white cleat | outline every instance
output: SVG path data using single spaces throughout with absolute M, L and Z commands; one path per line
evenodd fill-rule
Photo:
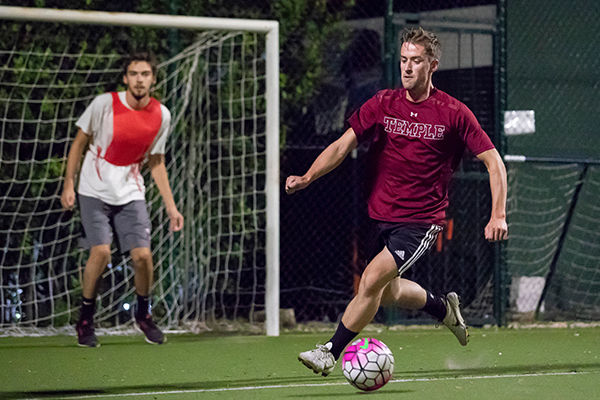
M 458 295 L 454 292 L 451 292 L 446 295 L 446 302 L 447 312 L 445 317 L 442 322 L 447 327 L 449 328 L 456 337 L 462 346 L 467 346 L 469 334 L 464 320 L 460 311 L 460 304 Z
M 312 370 L 317 374 L 321 374 L 323 376 L 328 376 L 333 370 L 336 364 L 334 357 L 330 351 L 332 344 L 328 343 L 324 345 L 317 345 L 315 349 L 303 352 L 299 354 L 298 359 L 300 361 L 307 367 Z

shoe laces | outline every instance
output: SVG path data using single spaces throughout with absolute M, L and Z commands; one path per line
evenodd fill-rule
M 326 362 L 325 360 L 333 359 L 333 356 L 329 347 L 325 344 L 317 344 L 316 347 L 316 352 L 319 352 L 318 357 L 322 359 L 325 364 L 327 364 L 327 360 Z
M 331 351 L 327 344 L 316 344 L 316 349 L 324 353 L 331 353 Z

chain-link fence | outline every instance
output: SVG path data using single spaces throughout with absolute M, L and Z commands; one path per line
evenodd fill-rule
M 143 0 L 136 4 L 114 4 L 108 11 L 144 12 L 222 17 L 275 19 L 280 22 L 281 127 L 282 139 L 281 181 L 288 175 L 304 172 L 321 150 L 345 131 L 347 116 L 381 88 L 398 85 L 397 75 L 399 35 L 404 27 L 420 24 L 439 33 L 444 47 L 442 67 L 435 75 L 434 84 L 465 102 L 476 114 L 487 132 L 495 139 L 493 41 L 496 4 L 492 2 L 472 1 L 452 1 L 423 4 L 419 1 L 401 2 L 288 0 L 270 1 L 217 1 L 199 2 Z M 296 196 L 281 196 L 281 307 L 294 309 L 298 320 L 337 320 L 352 296 L 370 251 L 371 230 L 366 214 L 365 171 L 365 149 L 361 148 L 334 172 Z M 405 275 L 440 294 L 454 289 L 461 294 L 470 321 L 493 321 L 494 250 L 481 238 L 489 207 L 489 187 L 479 163 L 473 163 L 469 155 L 452 185 L 452 207 L 449 213 L 449 228 L 429 256 Z M 146 45 L 163 57 L 181 49 L 186 33 L 174 32 L 147 37 L 133 29 L 130 37 L 115 36 L 114 43 L 118 52 L 126 51 L 130 41 Z M 71 2 L 46 0 L 11 4 L 17 5 L 106 10 L 106 6 L 90 1 Z M 398 310 L 384 310 L 377 319 L 389 322 L 424 319 L 421 313 L 402 313 Z
M 399 85 L 397 66 L 399 36 L 403 27 L 420 25 L 439 34 L 443 51 L 440 69 L 433 76 L 434 85 L 467 104 L 500 150 L 525 155 L 599 159 L 600 145 L 596 131 L 600 123 L 594 96 L 600 81 L 593 50 L 600 37 L 595 25 L 600 16 L 598 2 L 587 0 L 574 5 L 554 1 L 510 2 L 503 0 L 391 1 L 258 0 L 254 1 L 214 0 L 201 2 L 141 0 L 134 5 L 126 3 L 112 5 L 109 11 L 129 11 L 223 17 L 276 19 L 280 22 L 281 130 L 281 179 L 304 172 L 323 148 L 342 134 L 349 114 L 381 88 Z M 543 291 L 552 259 L 529 275 L 532 262 L 527 253 L 542 249 L 545 258 L 555 253 L 560 231 L 551 237 L 543 236 L 547 228 L 542 212 L 551 209 L 545 189 L 534 186 L 552 182 L 552 177 L 508 164 L 511 182 L 509 190 L 509 232 L 514 232 L 502 259 L 498 248 L 483 240 L 483 228 L 489 217 L 490 199 L 487 171 L 468 154 L 457 172 L 451 186 L 447 228 L 429 256 L 405 275 L 438 293 L 454 290 L 460 293 L 469 323 L 502 323 L 505 307 L 514 315 L 519 310 L 516 299 Z M 334 171 L 306 190 L 293 196 L 281 195 L 281 307 L 294 309 L 298 320 L 337 320 L 352 297 L 368 253 L 370 237 L 364 190 L 364 149 L 360 149 Z M 578 248 L 566 258 L 556 276 L 572 283 L 580 303 L 598 307 L 598 237 L 593 235 L 584 238 L 573 236 L 576 243 L 587 243 L 587 253 Z M 532 135 L 503 136 L 503 110 L 535 110 L 536 133 Z M 579 200 L 588 202 L 578 218 L 599 222 L 593 199 L 598 189 L 596 170 L 588 169 Z M 8 1 L 6 5 L 37 6 L 107 10 L 100 1 Z M 377 318 L 387 322 L 427 320 L 425 314 L 383 309 Z M 569 184 L 549 187 L 566 191 L 556 206 L 568 213 L 582 164 Z M 179 41 L 175 34 L 151 39 L 153 49 L 166 54 L 177 48 Z M 585 271 L 576 281 L 571 273 L 569 258 L 583 254 Z M 559 303 L 563 292 L 560 285 L 545 291 Z M 552 314 L 567 319 L 580 317 L 564 308 L 564 312 Z M 533 176 L 524 198 L 518 185 Z M 586 225 L 576 229 L 584 236 L 595 230 Z M 517 210 L 515 206 L 524 204 L 531 198 L 537 201 Z M 539 230 L 522 230 L 524 221 Z M 581 281 L 591 282 L 584 291 L 578 289 Z M 541 281 L 519 279 L 532 276 L 545 278 Z M 539 242 L 523 240 L 538 234 Z M 599 318 L 592 311 L 585 318 Z M 543 246 L 551 241 L 554 247 Z
M 434 85 L 467 103 L 500 151 L 581 162 L 568 166 L 553 164 L 521 167 L 509 162 L 509 230 L 512 235 L 502 254 L 483 240 L 481 232 L 489 216 L 490 199 L 486 173 L 481 164 L 466 156 L 452 183 L 448 229 L 432 253 L 406 275 L 436 292 L 459 291 L 470 323 L 502 322 L 534 316 L 544 319 L 599 319 L 598 272 L 600 260 L 594 226 L 599 222 L 594 200 L 599 192 L 595 166 L 600 154 L 600 142 L 596 137 L 598 115 L 593 97 L 599 81 L 596 58 L 586 58 L 599 34 L 587 28 L 577 29 L 570 21 L 580 21 L 582 27 L 590 27 L 598 17 L 599 5 L 587 2 L 577 9 L 560 3 L 523 3 L 451 1 L 443 2 L 394 2 L 389 19 L 390 3 L 378 2 L 370 8 L 358 2 L 339 25 L 349 27 L 348 46 L 341 46 L 343 70 L 336 75 L 338 86 L 329 87 L 325 95 L 334 105 L 314 117 L 335 115 L 330 126 L 314 125 L 287 139 L 281 174 L 304 172 L 321 149 L 339 135 L 340 116 L 346 116 L 381 87 L 398 84 L 396 70 L 398 35 L 403 27 L 418 24 L 437 32 L 444 47 L 440 70 L 434 74 Z M 365 258 L 369 235 L 364 210 L 364 194 L 361 184 L 362 162 L 360 150 L 357 159 L 348 159 L 334 174 L 295 199 L 282 199 L 282 280 L 284 304 L 295 308 L 300 320 L 338 318 L 352 295 Z M 504 137 L 503 110 L 535 110 L 535 134 Z M 377 317 L 388 322 L 423 319 L 423 314 L 386 309 Z M 558 28 L 550 33 L 540 27 L 550 24 Z M 536 264 L 539 268 L 534 274 L 528 273 Z M 572 70 L 566 66 L 575 60 Z
M 506 121 L 506 152 L 513 156 L 509 164 L 509 216 L 511 235 L 506 248 L 507 274 L 504 290 L 509 293 L 510 319 L 581 320 L 599 320 L 600 314 L 600 238 L 596 228 L 600 222 L 598 166 L 600 162 L 600 140 L 597 135 L 600 122 L 596 97 L 600 83 L 600 60 L 592 55 L 600 39 L 600 33 L 595 27 L 600 16 L 600 5 L 594 1 L 579 1 L 576 8 L 561 2 L 532 1 L 528 2 L 508 2 L 506 17 L 507 35 L 507 110 L 512 110 Z
M 328 53 L 338 69 L 334 75 L 323 80 L 322 90 L 311 104 L 303 129 L 289 132 L 282 160 L 282 179 L 289 174 L 303 173 L 324 147 L 339 136 L 347 126 L 343 123 L 355 109 L 385 86 L 399 86 L 397 49 L 403 27 L 421 25 L 438 33 L 442 42 L 443 52 L 440 70 L 434 74 L 434 84 L 467 104 L 475 113 L 488 134 L 497 142 L 494 49 L 496 29 L 496 2 L 440 2 L 436 4 L 417 2 L 383 2 L 357 2 L 338 24 L 345 32 L 346 43 L 340 42 L 337 51 Z M 365 149 L 359 148 L 358 152 L 348 159 L 337 169 L 304 191 L 291 197 L 282 197 L 281 256 L 282 307 L 293 307 L 299 320 L 337 320 L 352 297 L 372 246 L 372 231 L 366 212 L 366 194 L 364 189 Z M 474 324 L 496 322 L 494 303 L 496 252 L 483 238 L 483 229 L 489 217 L 490 198 L 487 174 L 481 164 L 468 154 L 454 180 L 450 192 L 451 204 L 448 214 L 448 227 L 430 254 L 404 275 L 439 294 L 454 290 L 460 292 L 469 322 Z M 431 321 L 425 314 L 393 309 L 383 309 L 376 318 L 386 323 Z
M 600 60 L 594 56 L 600 40 L 600 31 L 595 29 L 600 13 L 600 3 L 590 0 L 577 2 L 577 7 L 557 1 L 549 2 L 538 0 L 524 3 L 509 1 L 507 9 L 507 110 L 533 110 L 535 114 L 535 134 L 512 135 L 506 139 L 509 153 L 560 158 L 600 159 L 600 141 L 597 132 L 600 121 L 596 96 L 600 87 Z

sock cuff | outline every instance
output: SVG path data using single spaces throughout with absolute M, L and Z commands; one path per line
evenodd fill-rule
M 144 296 L 137 294 L 137 305 L 135 314 L 139 317 L 144 317 L 148 314 L 150 313 L 150 295 Z
M 343 351 L 346 347 L 358 334 L 358 332 L 354 332 L 345 327 L 345 325 L 340 321 L 338 325 L 337 329 L 333 336 L 329 341 L 331 345 L 330 351 L 336 360 L 338 359 Z
M 351 334 L 355 336 L 358 335 L 359 332 L 356 332 L 352 331 L 345 327 L 345 326 L 342 321 L 340 321 L 339 326 L 342 330 L 343 329 L 346 333 Z
M 446 306 L 445 297 L 433 294 L 428 290 L 426 290 L 426 304 L 421 310 L 431 315 L 441 321 L 443 320 L 446 314 L 447 310 Z
M 95 304 L 95 300 L 94 298 L 90 299 L 83 296 L 82 297 L 82 304 L 88 305 L 92 305 Z

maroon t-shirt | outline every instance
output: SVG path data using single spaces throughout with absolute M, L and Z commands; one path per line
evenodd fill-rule
M 369 189 L 368 210 L 371 218 L 388 222 L 410 222 L 444 224 L 445 212 L 448 205 L 448 186 L 453 172 L 460 160 L 466 146 L 473 154 L 477 155 L 494 147 L 471 111 L 461 102 L 440 90 L 432 89 L 430 97 L 418 104 L 406 100 L 406 89 L 389 89 L 380 91 L 353 113 L 348 120 L 357 137 L 359 143 L 369 142 Z

